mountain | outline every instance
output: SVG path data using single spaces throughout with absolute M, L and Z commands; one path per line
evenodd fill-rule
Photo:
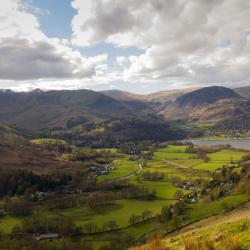
M 237 114 L 242 111 L 241 104 L 246 102 L 245 100 L 232 90 L 224 87 L 213 86 L 200 89 L 194 91 L 179 97 L 173 102 L 164 109 L 161 113 L 168 119 L 172 120 L 176 120 L 180 119 L 183 120 L 205 122 L 212 121 L 216 123 L 226 119 Z
M 52 91 L 44 92 L 39 90 L 37 91 L 17 93 L 13 92 L 0 92 L 0 123 L 3 123 L 13 127 L 24 129 L 63 129 L 76 127 L 76 126 L 89 123 L 101 122 L 110 119 L 118 119 L 124 117 L 130 117 L 133 112 L 127 106 L 116 100 L 101 93 L 89 90 L 84 90 L 68 91 L 64 90 L 60 91 Z
M 147 101 L 147 96 L 143 95 L 140 95 L 125 91 L 115 90 L 105 90 L 100 92 L 110 97 L 119 101 Z
M 195 88 L 191 88 L 177 89 L 162 91 L 154 93 L 147 95 L 147 100 L 163 103 L 170 102 L 170 101 L 174 101 L 179 97 L 185 94 L 189 93 L 198 89 L 197 87 Z
M 177 89 L 157 92 L 155 93 L 144 95 L 140 95 L 125 91 L 115 90 L 108 90 L 100 92 L 118 101 L 123 103 L 127 107 L 141 111 L 145 113 L 157 113 L 166 108 L 171 102 L 176 100 L 179 97 L 185 94 L 193 91 L 197 89 L 198 88 L 186 88 L 182 89 Z
M 234 91 L 241 96 L 245 98 L 250 99 L 250 86 L 246 86 L 246 87 L 235 88 Z
M 146 95 L 139 95 L 125 91 L 115 90 L 105 90 L 107 91 L 102 91 L 101 93 L 114 99 L 120 102 L 125 106 L 129 108 L 141 111 L 143 111 L 146 113 L 152 112 L 152 109 L 154 105 L 147 97 Z
M 117 90 L 107 90 L 100 92 L 115 99 L 119 101 L 123 101 L 125 102 L 132 101 L 151 102 L 163 103 L 176 100 L 178 97 L 195 90 L 199 88 L 185 88 L 183 89 L 175 89 L 171 90 L 161 91 L 155 93 L 144 95 L 135 94 L 130 92 Z
M 214 103 L 221 100 L 226 99 L 236 98 L 240 98 L 240 96 L 232 90 L 228 88 L 222 87 L 212 86 L 214 87 L 208 87 L 196 90 L 190 93 L 181 96 L 176 99 L 176 103 L 181 107 L 188 105 L 195 106 L 200 106 Z

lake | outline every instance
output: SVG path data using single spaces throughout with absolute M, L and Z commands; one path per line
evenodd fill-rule
M 218 145 L 229 144 L 234 148 L 250 150 L 250 138 L 244 138 L 240 139 L 234 139 L 216 140 L 207 140 L 195 139 L 185 140 L 185 142 L 191 142 L 195 145 L 202 146 L 209 146 Z

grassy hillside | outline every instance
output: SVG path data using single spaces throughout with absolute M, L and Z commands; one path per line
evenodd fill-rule
M 141 247 L 133 248 L 133 250 L 151 250 L 155 249 L 168 250 L 179 250 L 183 249 L 190 250 L 207 250 L 211 249 L 218 250 L 246 250 L 250 249 L 250 240 L 249 236 L 250 232 L 250 204 L 249 202 L 242 205 L 236 209 L 223 215 L 215 216 L 208 219 L 202 220 L 185 227 L 173 233 L 162 239 L 158 238 L 149 244 Z
M 54 151 L 49 151 L 38 147 L 33 145 L 26 139 L 13 130 L 4 125 L 0 125 L 0 150 L 1 154 L 0 161 L 0 169 L 28 169 L 40 174 L 44 174 L 51 170 L 58 169 L 65 169 L 71 166 L 71 163 L 62 161 L 59 155 Z

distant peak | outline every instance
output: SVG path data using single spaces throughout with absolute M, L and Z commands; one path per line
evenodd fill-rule
M 32 93 L 43 93 L 44 91 L 38 88 L 35 89 L 29 92 Z
M 217 101 L 224 99 L 236 98 L 240 98 L 240 96 L 231 89 L 225 87 L 217 86 L 213 86 L 211 87 L 207 87 L 200 89 L 194 91 L 187 94 L 183 95 L 176 100 L 180 107 L 181 106 L 182 106 L 190 104 L 194 106 L 199 105 L 207 104 L 211 104 Z
M 0 89 L 0 92 L 5 93 L 13 93 L 15 92 L 10 89 Z

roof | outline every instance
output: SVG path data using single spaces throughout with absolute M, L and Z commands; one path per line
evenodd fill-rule
M 59 234 L 57 233 L 53 233 L 55 234 L 41 234 L 34 237 L 38 240 L 48 240 L 55 239 L 59 238 Z

